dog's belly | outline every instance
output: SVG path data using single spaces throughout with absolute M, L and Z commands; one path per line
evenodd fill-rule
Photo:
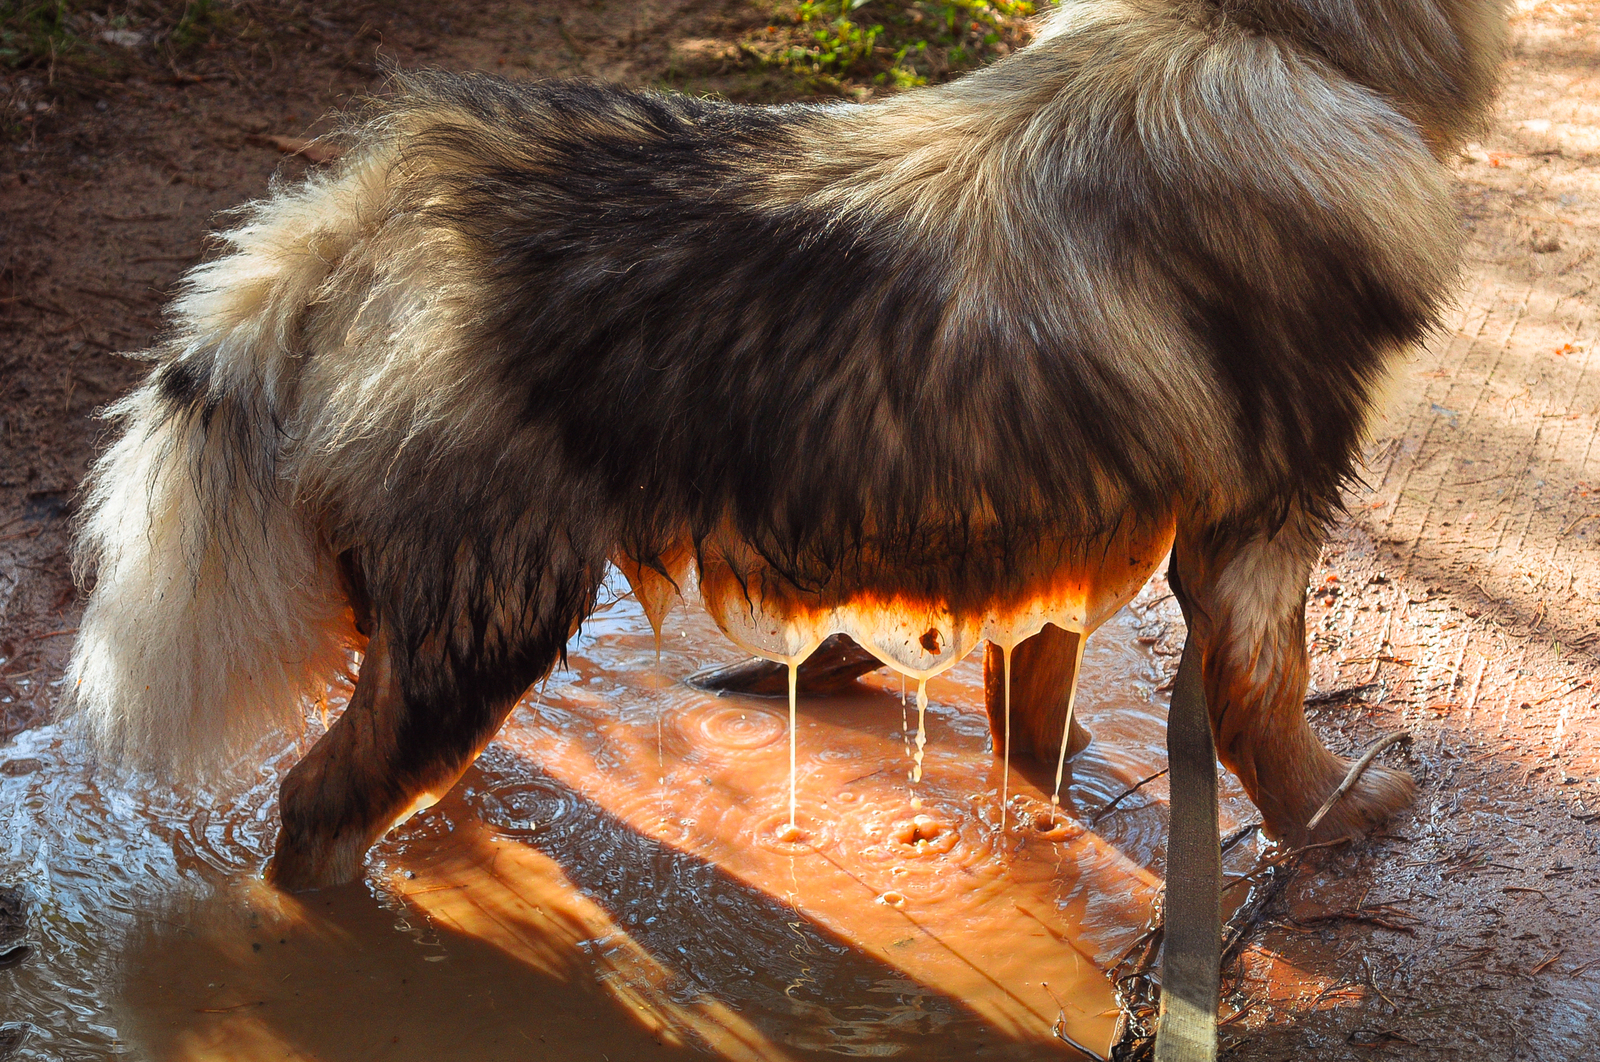
M 846 634 L 890 668 L 921 681 L 947 670 L 985 640 L 1007 650 L 1050 625 L 1085 635 L 1094 630 L 1136 594 L 1172 547 L 1175 519 L 1169 514 L 1155 521 L 1126 520 L 1109 534 L 1087 541 L 1039 543 L 1007 553 L 1003 577 L 975 587 L 970 579 L 949 579 L 959 592 L 929 591 L 926 567 L 913 576 L 889 561 L 857 565 L 852 580 L 817 590 L 801 589 L 773 569 L 746 543 L 731 533 L 704 540 L 697 551 L 684 543 L 662 553 L 665 574 L 630 557 L 617 560 L 656 628 L 698 559 L 699 594 L 706 609 L 729 639 L 755 656 L 798 666 L 831 634 Z M 936 558 L 956 569 L 963 557 Z

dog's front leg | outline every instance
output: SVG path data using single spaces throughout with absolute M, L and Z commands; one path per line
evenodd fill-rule
M 1011 753 L 1017 756 L 1030 756 L 1045 764 L 1054 765 L 1058 758 L 1063 726 L 1067 724 L 1079 659 L 1079 640 L 1085 636 L 1047 624 L 1039 633 L 1018 643 L 1011 652 L 1009 686 Z M 1006 753 L 1006 677 L 1002 650 L 991 643 L 986 646 L 984 677 L 986 706 L 995 752 L 1002 755 Z M 1091 736 L 1074 715 L 1070 720 L 1071 731 L 1066 755 L 1074 756 L 1088 745 Z
M 1077 635 L 1049 624 L 1042 632 L 1019 643 L 1012 653 L 1010 685 L 1012 752 L 1051 764 L 1056 761 L 1077 665 Z M 797 692 L 819 696 L 848 691 L 858 678 L 885 665 L 847 636 L 838 633 L 827 639 L 797 670 Z M 700 672 L 688 679 L 693 686 L 715 692 L 777 697 L 787 694 L 787 667 L 763 659 L 753 659 Z M 998 647 L 988 645 L 985 658 L 985 698 L 995 753 L 1004 754 L 1006 748 L 1004 660 Z M 1068 753 L 1071 757 L 1088 745 L 1091 734 L 1073 718 Z
M 1411 800 L 1415 786 L 1405 773 L 1374 765 L 1321 822 L 1311 838 L 1304 827 L 1344 778 L 1348 764 L 1328 751 L 1306 721 L 1303 707 L 1308 678 L 1305 620 L 1306 585 L 1324 534 L 1320 523 L 1295 506 L 1281 527 L 1220 527 L 1180 522 L 1172 559 L 1171 584 L 1184 603 L 1192 625 L 1189 634 L 1202 653 L 1204 682 L 1216 748 L 1221 761 L 1237 775 L 1273 835 L 1295 844 L 1363 833 Z

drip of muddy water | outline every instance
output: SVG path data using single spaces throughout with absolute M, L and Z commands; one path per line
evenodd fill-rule
M 914 764 L 912 780 L 914 784 L 921 782 L 926 742 L 926 718 L 927 704 L 926 679 L 919 679 L 917 685 L 917 712 L 918 724 L 915 742 Z
M 901 715 L 900 733 L 905 754 L 909 759 L 912 755 L 909 734 L 909 718 L 907 713 L 908 695 L 908 680 L 904 672 L 899 672 L 900 680 L 900 689 L 899 700 Z M 911 778 L 909 769 L 906 773 L 907 780 Z
M 1075 545 L 1040 542 L 1019 557 L 1002 582 L 1015 583 L 972 600 L 970 588 L 951 593 L 965 602 L 958 607 L 928 588 L 913 591 L 867 562 L 862 576 L 851 575 L 848 586 L 804 590 L 776 571 L 745 541 L 728 531 L 667 552 L 688 571 L 690 554 L 698 559 L 699 588 L 705 607 L 725 636 L 748 652 L 789 667 L 791 692 L 791 736 L 794 732 L 794 671 L 827 637 L 843 633 L 890 668 L 918 682 L 918 723 L 911 782 L 920 785 L 926 758 L 926 682 L 960 663 L 984 639 L 1006 647 L 1006 724 L 1009 732 L 1009 649 L 1051 625 L 1075 634 L 1079 663 L 1085 637 L 1133 597 L 1170 545 L 1175 525 L 1168 519 L 1150 523 L 1130 522 L 1100 541 Z M 665 586 L 676 592 L 680 581 L 630 559 L 625 571 L 659 641 L 661 608 L 651 602 L 671 600 Z M 1072 719 L 1070 694 L 1051 804 L 1058 807 Z M 1009 758 L 1003 770 L 1002 800 L 1009 796 Z
M 796 769 L 797 747 L 797 680 L 798 664 L 788 663 L 788 729 L 789 751 L 788 779 L 789 791 L 789 830 L 792 835 L 797 831 L 796 818 Z
M 1009 801 L 1010 760 L 1012 749 L 1011 718 L 1011 655 L 1013 646 L 1009 644 L 1001 644 L 1003 681 L 1003 709 L 1004 719 L 1003 730 L 1004 750 L 1003 754 L 1000 829 L 1003 835 L 1006 830 L 1006 819 Z
M 615 565 L 623 574 L 655 637 L 658 649 L 665 618 L 680 599 L 692 569 L 693 555 L 687 547 L 680 545 L 665 551 L 659 559 L 659 569 L 622 553 L 613 558 Z
M 653 632 L 656 663 L 659 669 L 661 659 L 663 622 L 679 599 L 692 571 L 693 555 L 687 546 L 679 544 L 664 552 L 659 559 L 660 569 L 621 553 L 612 559 L 614 564 L 624 575 Z
M 1061 792 L 1066 758 L 1074 714 L 1079 674 L 1082 664 L 1084 648 L 1087 638 L 1085 634 L 1081 633 L 1076 640 L 1076 653 L 1071 683 L 1068 692 L 1068 701 L 1064 719 L 1051 802 L 1053 810 L 1059 808 L 1061 801 Z

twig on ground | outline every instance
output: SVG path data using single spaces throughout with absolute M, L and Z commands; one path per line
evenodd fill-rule
M 151 222 L 175 220 L 179 215 L 173 213 L 131 214 L 120 214 L 105 212 L 100 212 L 98 216 L 105 220 L 120 222 Z
M 1107 1062 L 1109 1061 L 1087 1046 L 1077 1041 L 1067 1033 L 1065 1012 L 1055 994 L 1049 987 L 1048 982 L 1041 982 L 1041 986 L 1051 997 L 1058 1007 L 1058 1017 L 1052 1026 L 1051 1030 L 1054 1037 L 1085 1056 L 1098 1062 Z
M 1245 882 L 1255 879 L 1265 872 L 1291 860 L 1315 850 L 1339 846 L 1348 843 L 1352 838 L 1342 837 L 1328 841 L 1305 845 L 1279 854 L 1269 859 L 1249 873 L 1235 877 L 1224 882 L 1222 887 L 1224 891 Z
M 1168 767 L 1163 769 L 1143 779 L 1125 790 L 1099 810 L 1090 820 L 1090 827 L 1096 826 L 1100 820 L 1114 810 L 1126 799 L 1135 793 L 1146 784 L 1162 777 L 1169 773 Z
M 7 303 L 16 303 L 42 312 L 64 316 L 76 321 L 78 316 L 52 300 L 42 298 L 36 299 L 28 296 L 18 295 L 7 299 Z
M 1265 913 L 1279 897 L 1298 873 L 1304 853 L 1299 853 L 1292 864 L 1286 867 L 1278 865 L 1268 866 L 1264 870 L 1275 871 L 1265 888 L 1256 890 L 1236 912 L 1225 927 L 1221 963 L 1224 969 L 1236 959 L 1250 936 L 1261 924 Z
M 1407 934 L 1414 934 L 1414 927 L 1389 920 L 1377 914 L 1357 910 L 1345 912 L 1335 912 L 1303 919 L 1293 919 L 1294 925 L 1301 927 L 1310 927 L 1336 922 L 1350 922 L 1369 925 Z
M 1466 711 L 1471 712 L 1476 706 L 1482 681 L 1487 664 L 1487 656 L 1481 658 L 1466 706 Z
M 230 1006 L 223 1007 L 203 1008 L 195 1008 L 195 1013 L 215 1014 L 228 1013 L 242 1009 L 253 1007 L 264 1006 L 266 1001 L 251 1001 Z
M 1306 827 L 1307 834 L 1312 833 L 1334 806 L 1351 790 L 1378 755 L 1393 745 L 1412 740 L 1408 731 L 1395 731 L 1381 738 L 1358 760 L 1353 764 L 1344 779 L 1308 823 Z
M 151 306 L 151 301 L 146 295 L 132 296 L 97 287 L 83 286 L 76 286 L 74 290 L 79 293 L 112 300 L 131 307 Z
M 1238 829 L 1232 834 L 1222 840 L 1220 847 L 1220 854 L 1225 856 L 1229 851 L 1251 834 L 1260 829 L 1262 825 L 1260 822 L 1252 822 Z
M 1530 970 L 1530 975 L 1538 975 L 1548 968 L 1560 958 L 1563 953 L 1563 949 L 1558 948 L 1555 952 L 1539 963 Z

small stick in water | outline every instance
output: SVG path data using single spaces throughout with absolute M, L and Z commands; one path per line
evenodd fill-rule
M 1137 792 L 1148 783 L 1169 774 L 1170 767 L 1162 769 L 1144 778 L 1135 784 L 1129 787 L 1099 810 L 1090 821 L 1090 827 L 1097 825 L 1099 821 L 1116 809 L 1123 801 Z

